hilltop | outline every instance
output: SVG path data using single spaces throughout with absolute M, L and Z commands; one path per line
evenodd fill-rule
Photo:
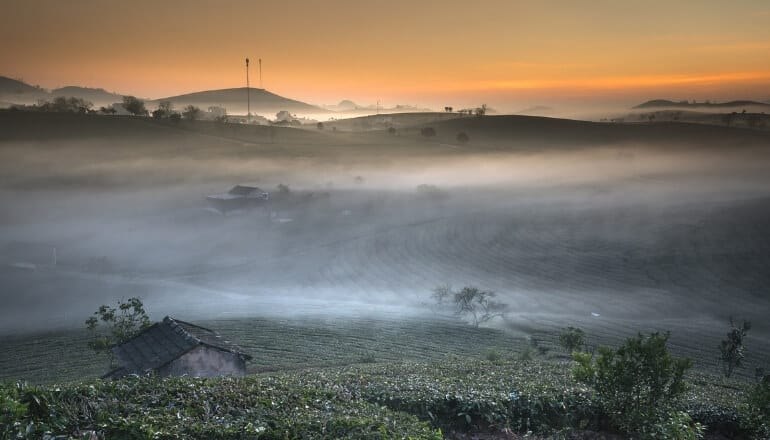
M 226 108 L 229 113 L 247 113 L 247 88 L 243 87 L 196 92 L 158 99 L 152 103 L 163 101 L 171 101 L 174 106 L 179 107 L 194 105 L 204 109 L 210 106 L 218 106 Z M 263 89 L 250 88 L 249 91 L 252 113 L 272 114 L 281 110 L 299 113 L 331 113 L 331 111 L 299 101 L 283 97 Z

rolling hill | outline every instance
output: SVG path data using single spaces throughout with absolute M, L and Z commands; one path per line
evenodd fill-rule
M 41 88 L 30 85 L 20 80 L 0 76 L 0 101 L 15 104 L 21 104 L 34 103 L 39 99 L 43 99 L 48 96 L 48 92 Z
M 205 91 L 162 98 L 152 102 L 151 107 L 161 101 L 171 101 L 174 106 L 178 108 L 190 105 L 194 105 L 204 109 L 210 106 L 217 106 L 226 108 L 229 114 L 245 114 L 247 110 L 247 88 L 242 88 L 235 88 Z M 271 115 L 281 110 L 286 110 L 293 113 L 308 114 L 331 113 L 331 111 L 299 101 L 279 96 L 264 89 L 250 88 L 251 113 Z
M 92 88 L 76 86 L 67 86 L 55 89 L 49 91 L 40 87 L 33 86 L 28 84 L 23 81 L 0 76 L 0 99 L 5 107 L 14 104 L 33 104 L 42 99 L 47 100 L 62 96 L 80 98 L 93 103 L 96 107 L 101 106 L 105 106 L 122 101 L 122 95 L 116 93 L 108 92 L 101 88 Z

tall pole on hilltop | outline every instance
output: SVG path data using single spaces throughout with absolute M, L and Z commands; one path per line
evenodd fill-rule
M 251 115 L 250 110 L 250 97 L 249 70 L 249 60 L 250 59 L 246 58 L 246 72 L 247 94 L 247 122 L 250 122 Z
M 263 89 L 262 76 L 262 62 L 260 57 L 259 59 L 259 75 L 260 85 L 260 89 Z

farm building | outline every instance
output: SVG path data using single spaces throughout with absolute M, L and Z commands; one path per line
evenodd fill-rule
M 269 193 L 263 191 L 258 187 L 250 185 L 238 184 L 225 193 L 207 196 L 206 199 L 211 207 L 222 213 L 230 211 L 255 207 L 269 199 Z
M 130 374 L 142 374 L 153 371 L 160 376 L 186 376 L 199 377 L 245 376 L 245 363 L 252 358 L 243 352 L 241 348 L 223 339 L 212 330 L 192 324 L 174 319 L 167 316 L 163 320 L 148 327 L 131 339 L 111 349 L 120 367 L 106 374 L 104 378 L 117 378 Z

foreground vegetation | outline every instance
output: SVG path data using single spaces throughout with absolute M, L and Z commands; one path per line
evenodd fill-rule
M 493 361 L 474 359 L 360 365 L 258 375 L 242 378 L 211 379 L 132 377 L 112 382 L 98 380 L 66 385 L 28 386 L 21 383 L 6 384 L 2 389 L 2 422 L 4 438 L 40 438 L 46 433 L 85 438 L 96 434 L 110 439 L 191 438 L 248 438 L 273 439 L 296 438 L 440 438 L 449 431 L 497 432 L 506 431 L 564 434 L 572 430 L 610 430 L 610 418 L 603 408 L 600 394 L 572 378 L 573 364 L 503 359 Z M 708 429 L 732 436 L 752 435 L 748 429 L 753 417 L 763 417 L 746 405 L 750 396 L 761 398 L 749 383 L 692 373 L 687 379 L 693 386 L 673 403 L 674 410 L 684 411 Z
M 534 341 L 515 337 L 501 331 L 448 320 L 355 320 L 308 320 L 242 319 L 208 323 L 239 342 L 256 355 L 248 378 L 213 379 L 134 377 L 112 382 L 96 379 L 105 369 L 107 359 L 88 350 L 94 339 L 83 332 L 69 335 L 5 338 L 0 344 L 4 353 L 17 353 L 0 359 L 0 372 L 6 381 L 0 388 L 0 438 L 40 438 L 45 435 L 108 438 L 439 438 L 446 434 L 472 432 L 540 434 L 562 438 L 588 431 L 627 433 L 638 439 L 698 439 L 703 432 L 719 433 L 730 438 L 767 438 L 770 409 L 770 376 L 756 382 L 690 370 L 691 362 L 667 351 L 668 334 L 639 335 L 614 348 L 604 347 L 589 355 L 584 331 L 568 326 L 558 337 L 561 349 L 545 350 Z M 22 352 L 32 346 L 36 353 Z

